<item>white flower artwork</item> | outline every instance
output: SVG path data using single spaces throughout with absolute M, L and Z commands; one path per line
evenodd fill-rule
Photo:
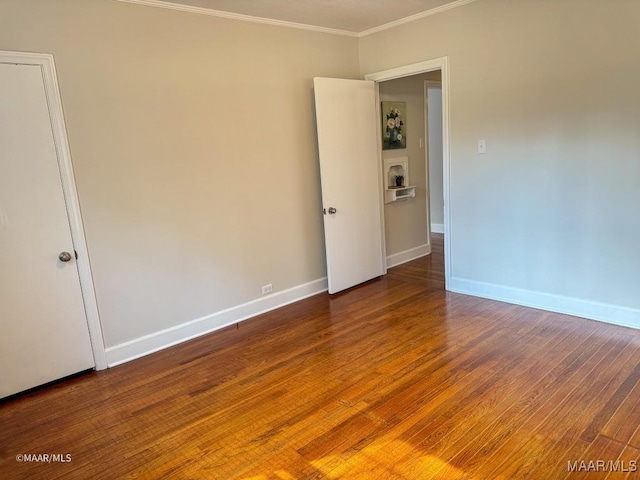
M 406 148 L 405 116 L 406 110 L 406 102 L 382 102 L 382 150 L 395 149 L 401 149 Z

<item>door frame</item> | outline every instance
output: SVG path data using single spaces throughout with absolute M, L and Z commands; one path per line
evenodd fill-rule
M 367 74 L 363 78 L 376 82 L 376 96 L 377 108 L 380 109 L 379 86 L 380 82 L 428 72 L 437 70 L 441 70 L 443 122 L 443 179 L 444 213 L 444 249 L 445 271 L 445 289 L 449 290 L 451 279 L 451 255 L 450 200 L 450 145 L 449 84 L 449 61 L 447 56 Z M 380 178 L 382 178 L 382 151 L 378 147 L 378 161 L 380 172 Z M 384 218 L 384 208 L 380 213 Z M 381 134 L 378 128 L 378 137 Z M 383 247 L 384 245 L 384 233 L 383 235 Z
M 50 119 L 63 192 L 73 245 L 78 257 L 76 261 L 85 313 L 96 371 L 108 368 L 100 319 L 81 213 L 77 192 L 66 128 L 53 55 L 49 54 L 6 51 L 0 50 L 0 63 L 38 66 L 41 70 Z

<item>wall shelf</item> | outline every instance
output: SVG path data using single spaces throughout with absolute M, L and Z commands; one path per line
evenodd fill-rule
M 401 157 L 397 158 L 392 158 L 384 160 L 385 170 L 385 203 L 389 203 L 415 197 L 415 186 L 408 186 L 409 178 L 408 161 L 408 157 Z M 398 179 L 400 179 L 400 185 L 398 185 Z
M 404 187 L 387 188 L 385 192 L 385 202 L 388 203 L 415 197 L 415 186 L 408 186 Z

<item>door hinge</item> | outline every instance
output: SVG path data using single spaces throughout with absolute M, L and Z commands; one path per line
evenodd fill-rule
M 77 260 L 78 258 L 78 254 L 76 250 L 74 250 L 75 259 Z

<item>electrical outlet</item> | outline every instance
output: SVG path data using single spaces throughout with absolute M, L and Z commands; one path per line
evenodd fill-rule
M 272 292 L 273 291 L 273 287 L 272 284 L 269 284 L 262 287 L 262 294 L 265 295 Z

